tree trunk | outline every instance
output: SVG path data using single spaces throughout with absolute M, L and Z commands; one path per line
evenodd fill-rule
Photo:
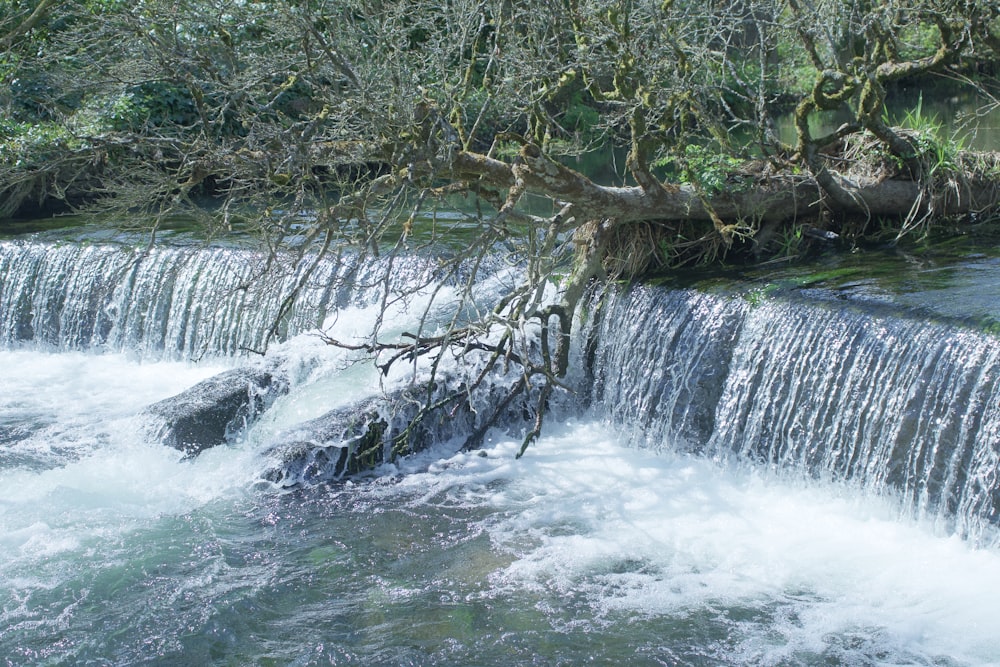
M 718 218 L 728 223 L 777 223 L 814 216 L 824 211 L 855 216 L 904 218 L 926 202 L 926 194 L 933 185 L 908 179 L 875 176 L 849 177 L 833 171 L 828 172 L 846 195 L 846 201 L 832 199 L 814 176 L 785 173 L 738 176 L 729 191 L 708 196 L 689 185 L 665 185 L 655 188 L 602 186 L 576 171 L 555 162 L 528 146 L 521 151 L 520 160 L 512 165 L 480 155 L 462 152 L 455 156 L 452 173 L 466 180 L 476 179 L 497 188 L 511 188 L 518 179 L 523 182 L 527 191 L 572 204 L 575 211 L 586 211 L 585 219 L 614 219 L 617 223 L 690 221 L 711 222 Z M 939 190 L 935 212 L 945 215 L 962 215 L 995 208 L 1000 200 L 1000 152 L 976 155 L 981 173 L 956 174 Z

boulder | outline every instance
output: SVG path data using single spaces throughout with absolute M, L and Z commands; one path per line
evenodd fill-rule
M 143 412 L 143 417 L 148 419 L 147 428 L 152 438 L 192 456 L 206 449 L 231 441 L 271 405 L 276 398 L 288 390 L 287 382 L 280 376 L 271 371 L 251 368 L 241 368 L 224 372 L 207 379 L 176 395 L 148 406 Z

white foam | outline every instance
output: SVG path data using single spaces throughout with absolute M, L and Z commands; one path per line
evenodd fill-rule
M 394 297 L 388 300 L 384 311 L 381 303 L 343 307 L 328 317 L 320 329 L 305 332 L 271 348 L 270 353 L 290 375 L 294 391 L 279 399 L 248 436 L 259 445 L 266 444 L 274 435 L 305 421 L 419 379 L 430 364 L 432 355 L 422 356 L 415 360 L 405 359 L 393 364 L 386 374 L 377 369 L 365 352 L 327 344 L 326 340 L 331 339 L 348 346 L 362 346 L 373 342 L 375 333 L 380 343 L 400 342 L 403 332 L 428 336 L 439 334 L 443 316 L 452 314 L 462 294 L 452 286 L 442 288 L 417 290 L 404 298 Z M 474 294 L 466 295 L 466 308 L 475 308 L 480 301 L 491 302 L 492 297 L 514 274 L 502 272 L 477 287 Z M 451 355 L 444 354 L 438 370 L 456 370 L 456 364 Z M 381 363 L 396 353 L 390 349 L 376 360 Z
M 0 350 L 0 367 L 4 372 L 0 384 L 0 414 L 39 418 L 46 421 L 102 423 L 105 419 L 131 415 L 148 404 L 177 393 L 203 379 L 224 370 L 221 364 L 195 364 L 176 362 L 140 363 L 123 354 L 91 354 L 80 352 L 43 352 L 28 350 Z
M 353 487 L 394 501 L 404 492 L 409 502 L 484 508 L 490 516 L 481 526 L 508 562 L 490 575 L 492 592 L 580 596 L 590 605 L 592 623 L 623 615 L 650 617 L 749 607 L 763 619 L 733 638 L 733 660 L 773 665 L 803 652 L 821 652 L 831 636 L 861 635 L 889 649 L 930 662 L 942 654 L 961 664 L 1000 664 L 1000 617 L 994 611 L 1000 595 L 1000 554 L 934 533 L 933 527 L 900 518 L 892 500 L 862 496 L 855 489 L 680 455 L 658 454 L 623 447 L 618 435 L 597 422 L 585 421 L 552 427 L 521 461 L 513 459 L 520 442 L 504 438 L 485 452 L 489 455 L 431 453 L 400 462 L 395 469 L 408 474 L 389 483 Z M 60 568 L 47 568 L 44 578 L 33 569 L 65 552 L 84 554 L 96 544 L 141 528 L 160 515 L 177 515 L 221 497 L 246 493 L 257 475 L 254 447 L 216 448 L 186 462 L 174 451 L 142 440 L 132 416 L 146 404 L 175 393 L 221 369 L 174 363 L 137 363 L 123 356 L 0 351 L 6 374 L 0 389 L 0 414 L 18 412 L 72 423 L 80 440 L 90 438 L 85 454 L 46 470 L 11 468 L 0 472 L 0 579 L 47 587 L 58 583 Z M 315 339 L 301 338 L 286 345 L 316 370 L 269 414 L 270 429 L 278 429 L 370 393 L 379 378 L 369 365 L 342 370 L 350 356 L 332 354 Z M 366 313 L 344 313 L 340 324 L 365 324 Z
M 626 449 L 601 425 L 589 422 L 555 428 L 515 463 L 516 442 L 507 441 L 488 451 L 488 458 L 465 453 L 437 463 L 428 472 L 410 475 L 384 492 L 421 489 L 421 502 L 457 502 L 493 508 L 487 527 L 497 547 L 515 556 L 512 564 L 492 576 L 497 590 L 532 590 L 587 596 L 597 619 L 614 614 L 675 615 L 715 608 L 752 608 L 769 617 L 766 628 L 749 629 L 737 644 L 737 654 L 752 664 L 776 663 L 800 651 L 820 651 L 831 636 L 858 633 L 904 655 L 947 656 L 974 664 L 1000 663 L 1000 617 L 994 612 L 1000 595 L 1000 554 L 935 534 L 932 528 L 898 518 L 894 504 L 889 499 L 867 498 L 846 487 L 744 469 L 732 470 L 709 460 Z
M 251 454 L 227 448 L 227 452 L 209 453 L 188 462 L 180 452 L 147 440 L 137 413 L 148 404 L 174 394 L 219 371 L 221 366 L 198 366 L 174 362 L 140 363 L 120 355 L 54 354 L 26 351 L 0 351 L 0 363 L 8 369 L 7 380 L 0 390 L 0 416 L 17 411 L 51 423 L 24 441 L 9 446 L 16 453 L 27 448 L 35 453 L 47 446 L 74 451 L 54 465 L 43 468 L 11 466 L 0 471 L 0 577 L 30 573 L 33 564 L 59 552 L 85 550 L 94 544 L 141 527 L 157 516 L 182 512 L 225 494 L 244 492 L 256 474 Z

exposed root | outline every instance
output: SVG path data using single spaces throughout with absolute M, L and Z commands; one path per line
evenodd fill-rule
M 663 268 L 665 256 L 663 250 L 664 244 L 668 242 L 669 233 L 666 227 L 652 223 L 615 224 L 609 232 L 609 238 L 603 261 L 603 267 L 609 277 L 616 278 L 622 277 L 626 279 L 644 274 L 656 268 Z

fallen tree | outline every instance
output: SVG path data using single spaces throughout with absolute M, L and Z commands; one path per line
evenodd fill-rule
M 41 38 L 42 17 L 21 18 L 6 36 L 21 59 L 5 76 L 43 75 L 51 90 L 37 126 L 50 129 L 40 140 L 9 127 L 0 181 L 8 213 L 29 200 L 58 199 L 147 224 L 151 234 L 176 214 L 196 217 L 208 234 L 253 230 L 271 251 L 336 252 L 346 247 L 381 255 L 458 243 L 462 249 L 438 275 L 465 275 L 467 287 L 447 306 L 448 316 L 427 316 L 418 330 L 387 339 L 383 320 L 362 340 L 328 342 L 369 352 L 383 368 L 427 358 L 432 379 L 445 355 L 486 354 L 486 370 L 515 364 L 524 374 L 509 396 L 531 393 L 539 416 L 567 373 L 568 342 L 584 291 L 595 279 L 630 278 L 701 262 L 794 255 L 811 243 L 855 243 L 877 232 L 896 238 L 927 231 L 944 218 L 982 226 L 998 217 L 1000 156 L 965 151 L 929 119 L 914 112 L 905 128 L 890 121 L 885 101 L 900 85 L 944 77 L 977 93 L 985 106 L 998 105 L 990 77 L 1000 59 L 1000 7 L 972 0 L 911 0 L 888 3 L 760 0 L 720 3 L 639 0 L 521 3 L 498 0 L 431 2 L 284 2 L 218 7 L 208 0 L 150 1 L 133 8 L 109 2 L 101 12 L 54 3 L 60 14 Z M 520 279 L 489 308 L 472 296 L 479 261 L 501 247 L 520 268 Z M 575 159 L 597 148 L 616 149 L 626 158 L 609 185 L 570 167 Z M 379 288 L 383 305 L 409 296 L 394 285 L 391 261 Z M 790 108 L 794 139 L 782 140 L 774 120 Z M 823 113 L 840 113 L 837 127 L 819 131 Z M 525 446 L 538 436 L 540 420 L 525 434 Z

